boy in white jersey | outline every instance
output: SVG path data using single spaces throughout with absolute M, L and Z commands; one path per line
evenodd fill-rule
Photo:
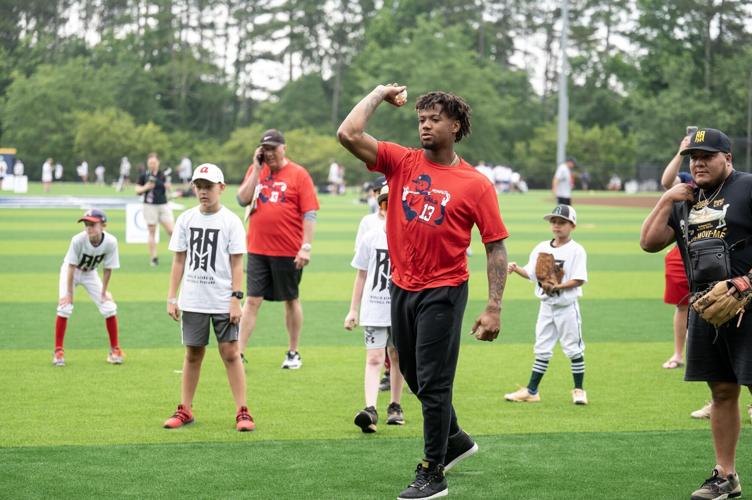
M 110 350 L 106 361 L 112 364 L 123 364 L 123 354 L 118 344 L 117 307 L 107 289 L 110 281 L 112 270 L 120 267 L 117 240 L 113 235 L 104 231 L 107 220 L 106 213 L 97 209 L 90 209 L 77 222 L 84 222 L 86 229 L 73 237 L 60 271 L 59 292 L 55 332 L 55 347 L 52 363 L 56 366 L 65 366 L 63 343 L 68 320 L 74 309 L 73 300 L 75 287 L 80 284 L 85 288 L 104 318 L 110 342 Z M 96 270 L 100 263 L 104 264 L 103 279 L 100 278 Z
M 344 322 L 344 328 L 350 332 L 358 323 L 358 312 L 360 308 L 360 323 L 364 330 L 365 345 L 367 350 L 364 387 L 366 407 L 355 415 L 354 423 L 365 433 L 376 433 L 378 418 L 376 406 L 379 389 L 379 375 L 386 359 L 385 346 L 392 364 L 390 379 L 391 401 L 387 409 L 387 425 L 404 425 L 404 417 L 400 402 L 404 380 L 400 371 L 397 353 L 392 342 L 390 328 L 391 322 L 389 285 L 390 277 L 390 265 L 385 228 L 385 219 L 388 195 L 388 186 L 383 186 L 378 197 L 379 209 L 382 220 L 381 224 L 362 234 L 358 234 L 356 253 L 351 264 L 357 270 L 349 311 Z
M 571 239 L 571 233 L 576 227 L 576 213 L 573 207 L 566 205 L 558 205 L 552 212 L 543 218 L 550 222 L 554 238 L 540 243 L 534 248 L 525 267 L 520 267 L 514 262 L 508 263 L 508 272 L 513 272 L 536 283 L 535 293 L 541 302 L 536 325 L 535 359 L 530 380 L 527 386 L 504 396 L 507 401 L 520 402 L 540 402 L 538 386 L 547 368 L 557 341 L 561 344 L 564 353 L 571 361 L 571 368 L 574 380 L 572 395 L 574 404 L 583 405 L 588 404 L 587 395 L 583 388 L 585 365 L 583 354 L 585 347 L 581 331 L 581 320 L 578 299 L 582 294 L 582 286 L 587 280 L 587 256 L 583 247 Z M 553 254 L 556 264 L 563 269 L 564 273 L 561 283 L 551 286 L 537 283 L 535 270 L 538 254 L 543 252 Z
M 163 424 L 164 428 L 175 429 L 193 422 L 192 404 L 200 373 L 201 366 L 209 340 L 210 323 L 212 324 L 237 409 L 236 418 L 236 429 L 242 432 L 255 430 L 255 424 L 246 404 L 246 381 L 238 344 L 238 327 L 241 315 L 243 272 L 243 256 L 246 252 L 245 231 L 239 217 L 221 205 L 220 198 L 225 188 L 223 173 L 215 164 L 201 164 L 193 171 L 192 188 L 199 202 L 198 206 L 184 212 L 178 217 L 168 248 L 175 253 L 171 271 L 166 313 L 176 321 L 181 320 L 182 340 L 186 350 L 182 372 L 181 401 L 174 415 Z

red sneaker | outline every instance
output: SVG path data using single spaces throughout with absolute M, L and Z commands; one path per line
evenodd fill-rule
M 249 432 L 255 430 L 255 423 L 247 407 L 243 406 L 238 411 L 236 418 L 236 427 L 237 431 L 242 432 Z
M 194 422 L 193 416 L 191 411 L 185 408 L 182 404 L 178 406 L 176 411 L 172 417 L 165 421 L 163 427 L 167 429 L 173 429 L 181 427 L 190 424 Z

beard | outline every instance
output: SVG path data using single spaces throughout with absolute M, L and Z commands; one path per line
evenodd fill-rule
M 421 144 L 423 149 L 427 150 L 434 151 L 437 149 L 437 145 L 432 141 L 422 141 Z

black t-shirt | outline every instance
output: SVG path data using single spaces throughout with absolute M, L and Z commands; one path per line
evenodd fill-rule
M 752 236 L 752 174 L 734 171 L 725 181 L 719 192 L 714 197 L 713 192 L 703 193 L 702 201 L 674 203 L 668 224 L 674 231 L 687 273 L 689 277 L 687 247 L 681 227 L 683 219 L 682 207 L 686 203 L 689 209 L 687 237 L 689 242 L 710 238 L 721 238 L 730 246 L 737 244 L 730 253 L 731 277 L 745 275 L 752 267 L 752 238 L 745 244 L 744 240 Z M 694 188 L 695 200 L 698 200 L 700 188 Z
M 147 204 L 166 204 L 167 202 L 165 183 L 167 180 L 164 174 L 161 170 L 157 171 L 156 175 L 152 175 L 148 170 L 144 173 L 140 174 L 136 184 L 143 186 L 148 183 L 149 178 L 153 177 L 155 181 L 155 187 L 152 189 L 143 193 L 143 201 Z

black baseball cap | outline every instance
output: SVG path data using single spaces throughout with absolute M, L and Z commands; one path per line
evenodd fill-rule
M 279 146 L 286 143 L 282 133 L 275 129 L 269 129 L 263 133 L 260 142 L 261 145 Z
M 684 156 L 688 155 L 693 151 L 700 150 L 704 151 L 730 153 L 731 151 L 731 144 L 729 139 L 724 133 L 717 129 L 711 128 L 700 128 L 691 137 L 689 145 L 679 153 Z
M 376 191 L 380 191 L 382 187 L 386 185 L 386 179 L 384 175 L 377 177 L 371 184 L 371 189 Z
M 83 216 L 83 217 L 78 220 L 79 223 L 84 221 L 91 222 L 98 222 L 107 223 L 107 217 L 105 213 L 101 210 L 94 208 L 93 209 L 87 210 Z

